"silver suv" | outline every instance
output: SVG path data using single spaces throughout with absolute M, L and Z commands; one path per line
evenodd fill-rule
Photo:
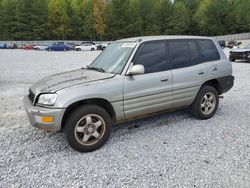
M 70 146 L 79 151 L 83 152 L 87 152 L 95 150 L 99 148 L 108 140 L 111 130 L 112 123 L 114 124 L 150 115 L 159 112 L 188 107 L 193 115 L 197 118 L 202 119 L 207 119 L 213 116 L 218 108 L 219 100 L 219 96 L 231 89 L 234 83 L 234 78 L 232 75 L 232 65 L 223 52 L 217 41 L 211 38 L 204 37 L 180 36 L 157 36 L 153 37 L 144 37 L 124 39 L 115 42 L 109 45 L 90 65 L 85 68 L 55 75 L 44 78 L 31 86 L 29 93 L 24 99 L 24 103 L 28 118 L 33 126 L 50 131 L 64 131 Z

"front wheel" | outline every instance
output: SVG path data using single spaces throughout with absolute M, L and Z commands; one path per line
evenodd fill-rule
M 85 105 L 78 108 L 71 113 L 66 123 L 65 133 L 69 144 L 72 148 L 80 152 L 90 152 L 95 150 L 99 148 L 105 144 L 109 137 L 111 130 L 111 119 L 109 115 L 106 110 L 99 106 L 95 105 Z
M 228 59 L 232 62 L 235 62 L 235 59 L 230 58 Z
M 219 96 L 218 91 L 213 87 L 209 86 L 205 86 L 203 87 L 202 87 L 197 96 L 195 100 L 191 106 L 191 111 L 194 116 L 199 119 L 208 119 L 212 117 L 216 112 L 218 107 L 219 101 Z

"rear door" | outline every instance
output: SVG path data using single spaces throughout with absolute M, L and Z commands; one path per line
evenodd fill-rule
M 169 64 L 167 58 L 167 54 L 166 45 L 165 41 L 156 41 L 158 42 L 142 43 L 133 61 L 133 65 L 139 64 L 144 65 L 145 69 L 145 74 L 141 75 L 129 76 L 125 76 L 124 81 L 124 112 L 126 119 L 130 119 L 136 117 L 141 116 L 152 113 L 171 108 L 172 104 L 172 74 L 169 68 Z
M 168 42 L 169 56 L 171 64 L 172 71 L 173 77 L 173 107 L 178 107 L 190 105 L 193 101 L 198 92 L 200 87 L 204 82 L 207 76 L 208 72 L 206 64 L 202 64 L 202 58 L 196 40 L 169 40 Z
M 212 40 L 205 39 L 203 40 L 197 40 L 197 43 L 201 53 L 202 58 L 204 62 L 207 62 L 206 66 L 208 67 L 208 74 L 209 79 L 212 79 L 216 77 L 224 68 L 224 64 L 221 63 L 220 59 L 220 55 L 217 48 Z M 226 63 L 228 63 L 227 61 L 226 59 Z

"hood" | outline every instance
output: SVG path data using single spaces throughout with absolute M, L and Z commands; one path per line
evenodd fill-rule
M 31 89 L 35 94 L 40 93 L 46 93 L 55 92 L 62 89 L 67 88 L 72 86 L 100 80 L 111 78 L 115 76 L 115 74 L 107 73 L 103 73 L 95 71 L 92 71 L 84 69 L 78 69 L 80 70 L 76 70 L 62 73 L 50 76 L 47 77 L 40 80 L 31 86 Z
M 231 50 L 233 52 L 249 52 L 250 50 L 250 49 L 244 49 L 239 48 Z

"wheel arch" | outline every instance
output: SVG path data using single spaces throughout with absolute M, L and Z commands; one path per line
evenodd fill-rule
M 207 81 L 200 87 L 202 88 L 204 86 L 209 86 L 214 87 L 218 92 L 220 96 L 222 93 L 222 88 L 220 82 L 216 79 L 212 79 Z
M 91 99 L 86 99 L 78 101 L 75 102 L 71 104 L 67 107 L 65 112 L 64 113 L 62 121 L 62 126 L 61 130 L 63 130 L 65 127 L 65 123 L 67 119 L 73 110 L 79 107 L 80 106 L 90 104 L 94 104 L 99 106 L 103 108 L 107 111 L 110 116 L 112 121 L 115 122 L 116 120 L 115 110 L 114 109 L 112 105 L 108 100 L 101 98 L 95 98 Z

